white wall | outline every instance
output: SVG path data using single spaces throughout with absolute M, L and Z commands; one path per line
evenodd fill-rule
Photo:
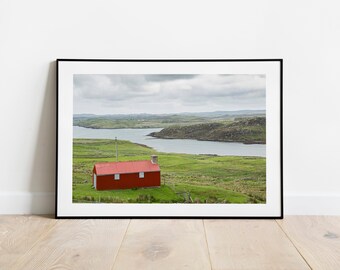
M 163 1 L 156 0 L 136 1 L 86 1 L 0 0 L 0 162 L 1 166 L 0 213 L 54 213 L 55 133 L 55 58 L 265 58 L 284 58 L 284 167 L 285 209 L 287 214 L 340 214 L 340 91 L 339 87 L 340 67 L 340 30 L 339 1 L 256 1 L 252 0 L 236 1 L 215 1 L 181 0 Z

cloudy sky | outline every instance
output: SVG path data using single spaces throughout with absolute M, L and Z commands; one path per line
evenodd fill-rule
M 179 75 L 161 74 L 163 75 L 128 75 L 106 74 L 102 75 L 80 74 L 74 74 L 74 113 L 105 114 L 159 113 L 199 112 L 239 110 L 252 109 L 265 109 L 265 75 L 260 75 L 187 75 L 183 74 Z

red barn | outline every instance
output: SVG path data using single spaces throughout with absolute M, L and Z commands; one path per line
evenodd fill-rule
M 157 156 L 152 156 L 152 160 L 136 161 L 118 162 L 114 162 L 96 163 L 93 168 L 92 181 L 93 186 L 98 190 L 105 190 L 128 189 L 142 187 L 156 187 L 160 186 L 160 168 L 157 161 Z

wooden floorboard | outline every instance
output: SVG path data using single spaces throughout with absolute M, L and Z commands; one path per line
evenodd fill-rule
M 0 270 L 17 269 L 119 269 L 197 269 L 201 270 L 210 269 L 218 270 L 237 269 L 301 269 L 340 270 L 340 217 L 312 216 L 288 216 L 283 220 L 223 220 L 177 219 L 97 220 L 56 220 L 52 218 L 40 216 L 0 216 Z
M 129 220 L 99 220 L 59 220 L 52 230 L 35 244 L 33 248 L 31 249 L 16 262 L 11 269 L 45 269 L 99 269 L 104 270 L 112 268 L 129 223 Z
M 120 249 L 113 269 L 117 270 L 124 269 L 160 269 L 164 270 L 169 269 L 198 269 L 200 270 L 211 269 L 202 220 L 179 220 L 163 219 L 161 220 L 132 220 L 124 240 Z
M 297 270 L 310 269 L 293 245 L 275 221 L 276 220 L 204 220 L 211 261 L 212 269 L 218 270 L 227 269 L 282 269 Z
M 336 270 L 340 269 L 340 217 L 324 216 L 288 216 L 283 220 L 278 221 L 279 224 L 294 244 L 305 259 L 313 269 L 328 270 Z
M 37 241 L 45 234 L 49 232 L 53 227 L 56 223 L 56 220 L 49 217 L 39 216 L 0 216 L 0 269 L 8 270 L 17 260 L 32 248 Z

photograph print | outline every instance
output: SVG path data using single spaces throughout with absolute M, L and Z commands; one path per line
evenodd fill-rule
M 121 205 L 130 209 L 134 206 L 142 207 L 157 206 L 160 214 L 163 207 L 175 206 L 179 211 L 165 216 L 180 216 L 181 207 L 196 207 L 198 211 L 216 208 L 220 209 L 216 216 L 238 216 L 234 209 L 228 212 L 229 207 L 250 207 L 247 211 L 251 214 L 252 206 L 266 206 L 268 194 L 267 173 L 267 141 L 268 129 L 267 108 L 268 76 L 267 72 L 243 73 L 222 72 L 214 73 L 166 73 L 108 73 L 72 73 L 72 177 L 71 204 L 77 206 L 93 205 L 97 207 L 116 209 Z M 110 211 L 108 216 L 116 216 L 115 211 Z M 145 209 L 145 216 L 158 216 L 150 214 Z M 190 216 L 189 212 L 184 216 Z

